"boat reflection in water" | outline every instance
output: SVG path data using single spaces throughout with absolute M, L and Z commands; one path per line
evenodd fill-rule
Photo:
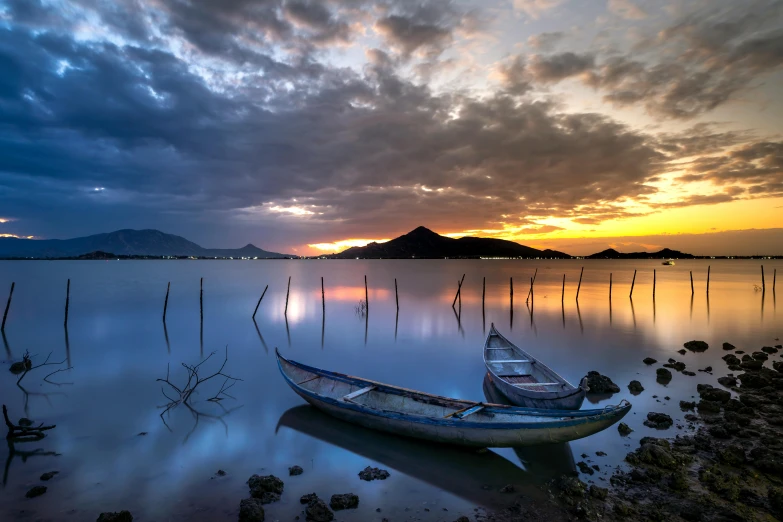
M 553 478 L 574 472 L 576 468 L 572 450 L 569 443 L 557 443 L 544 445 L 520 447 L 513 448 L 521 463 L 537 483 L 541 483 Z M 487 372 L 483 381 L 483 391 L 487 401 L 496 404 L 513 405 L 508 400 L 492 382 L 491 374 Z
M 551 450 L 543 450 L 546 446 L 516 450 L 525 464 L 523 468 L 490 450 L 474 450 L 391 435 L 347 423 L 334 418 L 308 405 L 295 406 L 283 413 L 278 422 L 276 432 L 282 427 L 289 428 L 374 461 L 385 467 L 423 481 L 431 485 L 475 504 L 493 508 L 506 506 L 513 502 L 515 495 L 508 495 L 498 490 L 511 483 L 517 492 L 532 498 L 544 498 L 546 494 L 536 486 L 552 476 L 570 472 L 575 469 L 570 449 L 567 444 L 553 445 Z M 557 457 L 557 451 L 564 454 Z

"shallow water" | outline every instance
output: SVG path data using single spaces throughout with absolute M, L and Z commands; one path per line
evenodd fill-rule
M 720 343 L 727 341 L 750 353 L 783 337 L 783 326 L 772 287 L 772 269 L 783 270 L 783 262 L 766 260 L 767 293 L 753 290 L 761 281 L 759 260 L 694 260 L 663 267 L 659 261 L 536 260 L 359 260 L 337 261 L 300 260 L 292 261 L 116 261 L 0 262 L 0 304 L 4 304 L 11 281 L 17 282 L 0 353 L 5 361 L 0 377 L 0 402 L 7 404 L 13 419 L 23 416 L 58 425 L 43 441 L 0 449 L 6 467 L 0 494 L 0 519 L 93 520 L 102 511 L 131 510 L 135 520 L 235 520 L 240 499 L 249 496 L 245 480 L 253 473 L 274 473 L 287 483 L 282 501 L 266 507 L 268 520 L 291 519 L 302 511 L 298 496 L 314 491 L 322 498 L 351 491 L 361 496 L 360 509 L 339 513 L 340 520 L 452 520 L 479 507 L 499 507 L 513 498 L 497 491 L 507 483 L 533 495 L 532 486 L 573 468 L 584 452 L 602 471 L 584 479 L 604 481 L 643 435 L 675 435 L 677 427 L 659 433 L 641 424 L 649 410 L 669 413 L 688 431 L 677 403 L 696 394 L 696 383 L 713 383 L 727 372 Z M 305 406 L 280 378 L 273 353 L 276 346 L 289 357 L 308 364 L 433 393 L 473 400 L 485 400 L 481 346 L 490 323 L 575 384 L 590 369 L 610 376 L 623 390 L 612 397 L 585 401 L 584 409 L 630 400 L 634 407 L 625 420 L 635 431 L 628 438 L 621 438 L 614 427 L 585 439 L 553 447 L 470 452 L 402 439 L 343 424 Z M 159 416 L 165 402 L 159 381 L 171 364 L 173 381 L 184 376 L 180 363 L 196 364 L 215 350 L 203 373 L 217 369 L 228 346 L 227 373 L 242 379 L 220 404 L 205 401 L 220 383 L 206 384 L 196 403 L 200 418 L 180 406 L 167 417 L 168 429 Z M 27 352 L 35 356 L 33 362 L 68 360 L 74 369 L 49 377 L 60 386 L 42 381 L 46 374 L 63 366 L 40 367 L 27 375 L 19 388 L 6 366 Z M 678 373 L 666 387 L 655 382 L 655 369 L 640 362 L 649 355 L 662 363 L 671 356 L 695 371 L 711 364 L 715 373 L 688 377 Z M 24 495 L 43 471 L 60 470 L 44 496 L 27 500 Z M 359 481 L 357 473 L 368 465 L 389 469 L 391 478 L 370 483 Z M 675 353 L 689 339 L 703 339 L 711 345 L 705 353 Z M 364 274 L 370 287 L 367 321 L 354 310 L 364 293 Z M 67 336 L 63 326 L 66 279 L 72 279 Z M 461 274 L 465 275 L 458 315 L 451 306 Z M 626 391 L 629 380 L 640 380 L 646 391 L 635 397 Z M 166 284 L 172 282 L 165 328 L 161 320 Z M 534 269 L 537 273 L 532 308 L 525 303 Z M 204 323 L 200 330 L 199 281 L 203 277 Z M 253 322 L 250 317 L 266 284 L 269 288 Z M 305 474 L 288 478 L 287 468 L 297 463 Z M 284 313 L 288 275 L 292 277 L 287 319 Z M 577 306 L 575 298 L 581 266 L 585 266 Z M 705 288 L 708 265 L 712 267 L 709 300 Z M 482 319 L 482 280 L 486 276 L 485 314 Z M 634 269 L 638 270 L 632 300 L 628 299 Z M 692 300 L 688 271 L 694 271 L 695 294 Z M 326 307 L 322 315 L 321 275 L 324 279 Z M 394 278 L 399 288 L 399 317 L 395 305 Z M 509 297 L 509 277 L 514 277 L 513 309 Z M 609 273 L 613 281 L 613 300 L 609 301 Z M 566 274 L 565 296 L 561 304 L 562 277 Z M 59 455 L 22 455 L 35 450 Z M 653 269 L 656 273 L 656 297 L 652 297 Z M 225 478 L 213 475 L 219 468 L 227 471 Z

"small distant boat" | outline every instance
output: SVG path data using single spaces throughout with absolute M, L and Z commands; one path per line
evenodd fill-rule
M 671 259 L 670 259 L 663 262 L 662 261 L 662 265 L 666 265 L 668 266 L 675 265 L 675 261 Z
M 320 369 L 285 359 L 276 349 L 278 365 L 282 375 L 291 388 L 311 405 L 339 419 L 368 428 L 395 434 L 442 443 L 476 447 L 512 447 L 565 442 L 585 437 L 601 431 L 622 419 L 632 407 L 625 399 L 618 405 L 598 409 L 570 412 L 555 410 L 540 410 L 446 398 Z
M 564 410 L 578 410 L 584 401 L 588 388 L 585 377 L 579 387 L 575 387 L 565 379 L 535 358 L 512 343 L 497 331 L 492 324 L 484 346 L 484 360 L 492 382 L 511 403 L 522 407 Z

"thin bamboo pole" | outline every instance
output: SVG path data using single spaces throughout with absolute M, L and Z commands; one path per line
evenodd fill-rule
M 630 291 L 629 298 L 632 298 L 633 291 L 635 283 L 636 272 L 638 271 L 634 270 L 634 273 L 631 287 Z
M 561 304 L 564 300 L 564 292 L 565 286 L 566 276 L 564 273 L 563 279 L 561 297 Z
M 289 276 L 288 281 L 286 299 L 285 306 L 284 315 L 287 319 L 287 309 L 289 300 L 290 288 L 291 276 Z
M 761 271 L 762 287 L 762 291 L 764 294 L 766 289 L 765 284 L 764 267 L 765 266 L 761 265 Z
M 68 319 L 69 313 L 69 309 L 70 287 L 70 279 L 68 279 L 67 284 L 67 290 L 66 297 L 65 310 L 64 327 L 67 328 Z
M 395 277 L 394 281 L 395 285 L 395 296 L 396 306 L 397 310 L 399 310 L 399 306 L 398 291 L 397 279 Z
M 654 268 L 654 273 L 653 288 L 652 292 L 653 298 L 655 297 L 656 289 L 656 271 Z
M 170 290 L 170 282 L 167 283 L 167 288 L 166 295 L 164 301 L 164 308 L 163 313 L 162 320 L 164 324 L 165 325 L 167 313 L 167 307 Z
M 690 281 L 691 285 L 692 295 L 693 296 L 695 292 L 694 291 L 694 287 L 692 271 L 690 271 Z
M 367 277 L 365 274 L 364 278 L 365 286 L 365 298 L 366 310 L 368 316 L 369 310 L 368 289 L 367 281 Z
M 266 285 L 264 291 L 263 291 L 261 296 L 258 301 L 253 314 L 252 317 L 254 319 L 256 315 L 257 311 L 264 296 L 268 288 L 268 285 Z
M 325 312 L 325 299 L 324 280 L 322 275 L 321 279 L 322 299 L 322 311 Z
M 706 291 L 707 295 L 709 295 L 710 277 L 711 266 L 708 266 L 708 271 L 707 280 Z
M 610 273 L 610 277 L 609 294 L 609 298 L 611 302 L 612 296 L 612 288 L 613 284 L 612 277 L 612 273 Z
M 9 295 L 5 309 L 2 322 L 2 326 L 0 327 L 0 331 L 4 331 L 8 314 L 10 307 L 15 286 L 15 282 L 12 282 Z
M 452 305 L 452 307 L 454 307 L 458 298 L 459 296 L 460 298 L 461 285 L 463 281 L 464 283 L 465 274 L 463 274 L 462 278 L 458 283 L 458 289 L 455 295 Z
M 580 292 L 582 277 L 584 269 L 584 267 L 582 267 L 580 272 L 580 276 L 577 290 L 576 297 L 576 301 L 578 301 L 579 294 Z
M 531 288 L 527 297 L 526 301 L 527 303 L 527 299 L 529 299 L 532 294 L 532 285 L 531 283 Z M 537 269 L 536 267 L 533 278 L 533 284 L 537 276 Z

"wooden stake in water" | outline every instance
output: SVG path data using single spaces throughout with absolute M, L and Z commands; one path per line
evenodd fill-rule
M 264 296 L 268 288 L 268 285 L 266 285 L 264 291 L 263 291 L 261 296 L 258 301 L 253 314 L 252 317 L 254 319 L 256 315 L 257 311 Z
M 398 288 L 397 282 L 396 278 L 394 279 L 395 287 L 395 295 L 396 307 L 398 311 L 399 309 Z
M 564 302 L 564 292 L 565 286 L 566 276 L 564 273 L 562 287 L 561 299 L 561 303 Z
M 483 277 L 482 292 L 482 312 L 484 309 L 485 304 L 486 284 L 486 277 Z
M 694 287 L 692 271 L 690 271 L 690 280 L 692 292 L 692 296 L 693 296 L 695 292 L 694 291 Z
M 164 301 L 164 307 L 162 319 L 165 327 L 166 318 L 167 314 L 167 305 L 169 296 L 170 288 L 170 282 L 168 282 L 166 295 Z
M 68 317 L 69 313 L 69 307 L 70 285 L 70 279 L 68 279 L 67 284 L 67 291 L 66 296 L 65 311 L 64 326 L 67 330 Z
M 526 302 L 527 304 L 527 300 L 531 297 L 532 293 L 532 285 L 531 283 L 531 288 L 527 297 Z M 536 267 L 534 274 L 533 279 L 532 277 L 533 282 L 533 284 L 537 276 L 537 269 Z
M 765 285 L 764 268 L 762 264 L 761 266 L 761 270 L 762 288 L 762 292 L 765 293 Z
M 510 298 L 513 302 L 513 277 L 510 277 Z
M 458 283 L 458 289 L 455 295 L 455 297 L 452 304 L 452 307 L 454 307 L 457 301 L 458 297 L 460 297 L 461 287 L 462 282 L 464 282 L 465 274 L 463 274 L 462 278 Z
M 289 299 L 290 289 L 291 276 L 289 276 L 287 290 L 285 308 L 284 315 L 287 319 L 287 311 L 288 303 Z
M 609 294 L 609 298 L 611 302 L 612 296 L 612 284 L 613 286 L 612 277 L 612 273 L 610 273 L 610 277 Z M 611 312 L 610 313 L 611 315 Z
M 654 268 L 654 276 L 653 285 L 653 289 L 652 293 L 654 299 L 655 296 L 656 290 L 656 271 Z
M 323 276 L 321 277 L 322 297 L 322 310 L 325 314 L 325 300 L 324 281 Z
M 5 309 L 2 322 L 2 326 L 0 327 L 0 331 L 4 331 L 7 318 L 12 299 L 13 294 L 15 286 L 15 282 L 12 282 L 11 288 Z
M 531 282 L 530 295 L 531 313 L 532 315 L 532 311 L 534 302 L 534 295 L 533 288 L 534 282 L 534 278 L 535 277 L 531 278 Z
M 200 318 L 202 325 L 203 323 L 203 278 L 204 277 L 200 278 Z
M 580 276 L 579 280 L 578 285 L 576 296 L 576 301 L 578 301 L 579 293 L 580 291 L 582 278 L 584 267 L 582 267 L 580 272 Z
M 710 274 L 711 266 L 708 266 L 708 271 L 706 289 L 706 294 L 709 295 L 710 278 Z
M 367 314 L 368 316 L 369 310 L 368 289 L 367 282 L 367 278 L 365 274 L 364 278 L 365 284 L 365 301 Z
M 773 284 L 772 291 L 773 289 L 773 294 L 775 293 L 776 279 L 776 269 L 774 269 L 773 272 Z
M 634 273 L 631 287 L 630 291 L 629 298 L 632 298 L 633 289 L 634 289 L 636 273 L 638 271 L 634 270 Z

